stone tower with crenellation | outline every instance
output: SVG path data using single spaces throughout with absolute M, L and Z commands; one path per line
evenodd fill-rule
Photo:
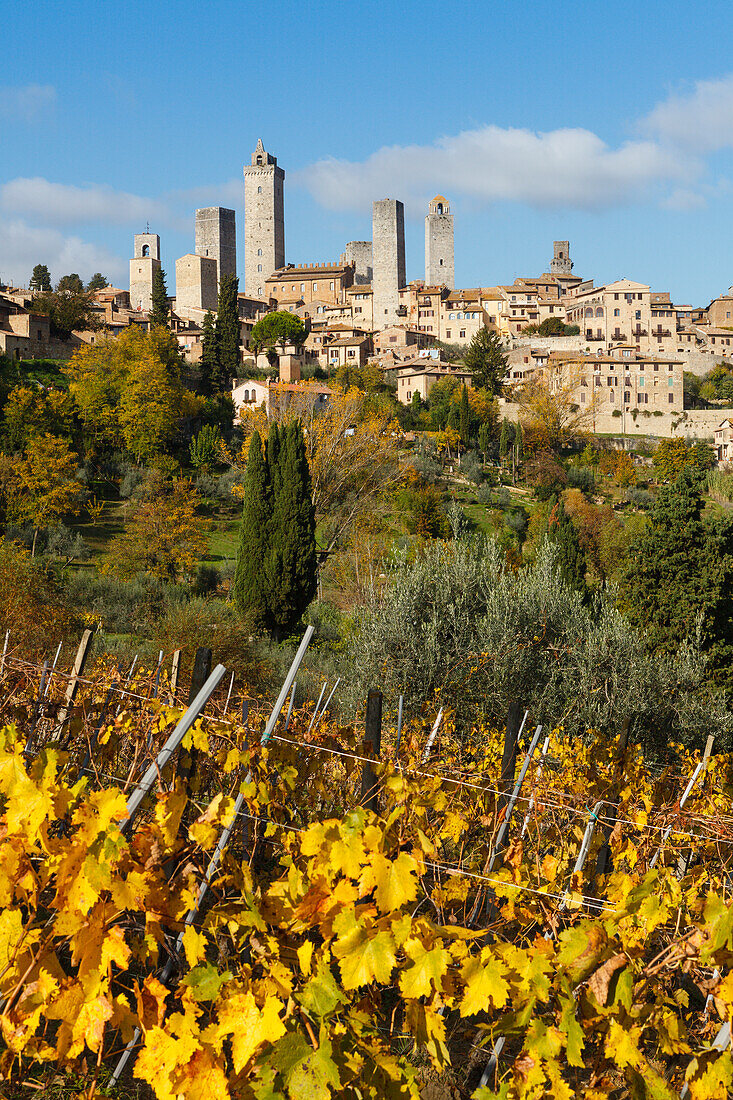
M 429 203 L 429 210 L 425 220 L 425 281 L 427 286 L 438 286 L 443 284 L 449 289 L 454 289 L 455 281 L 454 258 L 454 232 L 453 219 L 448 202 L 442 195 L 438 195 Z
M 373 299 L 373 322 L 375 329 L 381 329 L 397 322 L 399 315 L 398 311 L 400 306 L 399 290 L 406 285 L 405 264 L 404 208 L 400 200 L 386 199 L 373 202 L 372 275 Z
M 557 275 L 571 275 L 573 264 L 570 259 L 569 248 L 569 241 L 553 241 L 554 251 L 553 259 L 550 266 L 550 273 Z
M 210 207 L 196 210 L 195 219 L 195 243 L 194 252 L 196 256 L 215 259 L 217 266 L 217 283 L 225 275 L 236 275 L 236 230 L 234 210 L 218 207 Z
M 258 139 L 257 145 L 251 159 L 251 165 L 244 165 L 245 209 L 245 293 L 254 297 L 264 297 L 266 291 L 265 280 L 276 270 L 285 266 L 284 221 L 284 206 L 283 197 L 285 172 L 277 164 L 277 159 L 265 151 L 262 140 Z
M 144 311 L 149 311 L 152 307 L 152 293 L 154 272 L 161 267 L 160 252 L 160 239 L 158 235 L 148 232 L 134 235 L 134 257 L 130 261 L 130 301 L 132 309 Z

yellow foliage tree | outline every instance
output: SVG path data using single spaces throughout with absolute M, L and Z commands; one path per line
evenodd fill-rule
M 46 651 L 66 634 L 70 626 L 68 613 L 63 609 L 42 571 L 31 560 L 27 551 L 5 540 L 0 540 L 0 621 L 3 625 L 3 629 L 10 632 L 10 646 L 19 648 L 32 655 Z
M 85 498 L 85 491 L 75 478 L 78 459 L 65 440 L 47 433 L 30 439 L 24 455 L 12 463 L 12 475 L 5 486 L 7 509 L 10 517 L 21 522 L 32 522 L 34 526 L 33 555 L 35 551 L 36 536 L 39 528 L 56 524 L 65 514 L 78 512 Z
M 585 437 L 592 427 L 594 407 L 591 400 L 587 405 L 580 402 L 579 398 L 582 391 L 580 373 L 569 365 L 551 379 L 547 375 L 536 372 L 515 392 L 515 399 L 520 404 L 522 419 L 528 429 L 524 448 L 536 450 L 558 450 L 565 445 Z
M 112 540 L 102 571 L 126 578 L 140 572 L 146 572 L 162 580 L 191 579 L 197 565 L 207 550 L 206 521 L 196 515 L 195 497 L 189 482 L 181 479 L 173 483 L 170 490 L 157 498 L 143 503 L 133 515 L 124 532 Z

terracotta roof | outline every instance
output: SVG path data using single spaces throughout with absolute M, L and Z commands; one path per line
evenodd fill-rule
M 325 347 L 330 348 L 342 346 L 350 346 L 356 344 L 362 344 L 368 340 L 368 335 L 360 334 L 349 337 L 343 337 L 335 340 L 328 343 Z

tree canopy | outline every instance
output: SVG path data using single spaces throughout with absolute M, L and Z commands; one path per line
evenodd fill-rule
M 301 319 L 287 311 L 275 311 L 265 315 L 252 327 L 251 342 L 254 349 L 259 350 L 272 347 L 276 344 L 286 344 L 290 343 L 300 346 L 304 342 L 306 335 L 306 327 Z
M 225 392 L 230 390 L 232 379 L 238 375 L 240 359 L 240 325 L 238 313 L 238 278 L 232 274 L 222 277 L 220 284 L 215 331 L 216 359 L 211 375 L 214 389 Z
M 109 286 L 109 283 L 105 276 L 100 272 L 96 272 L 90 279 L 87 285 L 87 290 L 94 292 L 101 290 Z
M 152 292 L 152 307 L 150 313 L 150 320 L 153 325 L 167 326 L 170 310 L 165 279 L 165 273 L 160 265 L 156 264 L 153 271 Z
M 29 288 L 37 293 L 44 292 L 50 292 L 52 288 L 50 273 L 46 264 L 38 264 L 34 266 L 31 278 L 29 284 Z
M 501 393 L 508 362 L 500 335 L 484 326 L 472 338 L 463 357 L 464 365 L 472 374 L 474 387 L 487 389 L 493 394 Z
M 52 337 L 68 341 L 73 331 L 98 331 L 102 326 L 99 316 L 95 309 L 96 304 L 92 293 L 84 290 L 83 286 L 78 289 L 43 291 L 34 295 L 32 306 L 35 311 L 49 316 Z

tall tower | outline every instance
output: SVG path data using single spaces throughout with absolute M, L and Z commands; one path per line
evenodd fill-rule
M 550 273 L 556 275 L 571 275 L 573 264 L 570 259 L 569 248 L 569 241 L 553 241 L 554 251 L 553 259 L 550 266 Z
M 155 270 L 161 268 L 160 253 L 160 239 L 158 235 L 147 232 L 134 235 L 134 258 L 130 260 L 130 300 L 132 308 L 143 311 L 149 311 L 152 307 L 152 297 L 153 277 Z
M 449 289 L 453 289 L 455 284 L 454 257 L 454 232 L 453 219 L 448 202 L 442 195 L 438 195 L 429 203 L 429 210 L 425 220 L 425 285 L 436 286 L 443 284 Z
M 194 251 L 196 256 L 213 258 L 217 264 L 217 283 L 224 275 L 236 275 L 236 231 L 234 210 L 218 207 L 210 207 L 196 210 L 195 219 L 195 246 Z
M 354 263 L 355 267 L 354 278 L 354 285 L 364 285 L 371 284 L 373 275 L 372 256 L 372 241 L 351 241 L 346 244 L 344 252 L 340 256 L 340 264 Z
M 251 159 L 251 165 L 244 165 L 245 207 L 245 293 L 255 297 L 263 297 L 265 293 L 265 281 L 275 270 L 285 266 L 283 189 L 285 175 L 284 170 L 277 166 L 277 159 L 265 151 L 262 140 L 258 139 L 257 145 Z
M 373 323 L 377 330 L 395 323 L 398 319 L 399 289 L 406 285 L 405 266 L 404 204 L 398 200 L 387 199 L 373 202 Z

